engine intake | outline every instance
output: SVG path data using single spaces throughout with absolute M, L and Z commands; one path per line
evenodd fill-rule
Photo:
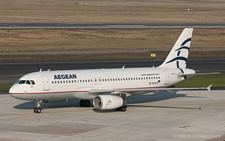
M 125 102 L 122 97 L 114 95 L 100 95 L 96 97 L 93 100 L 93 104 L 96 109 L 103 110 L 115 109 L 121 107 L 125 104 Z

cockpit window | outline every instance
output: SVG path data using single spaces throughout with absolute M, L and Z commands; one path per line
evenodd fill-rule
M 21 84 L 26 84 L 31 85 L 35 85 L 35 82 L 32 80 L 20 80 L 16 83 Z
M 17 83 L 20 84 L 25 84 L 26 80 L 21 80 Z
M 32 80 L 30 80 L 30 83 L 33 85 L 35 85 L 35 82 Z
M 27 79 L 26 84 L 30 84 L 30 81 L 28 80 Z

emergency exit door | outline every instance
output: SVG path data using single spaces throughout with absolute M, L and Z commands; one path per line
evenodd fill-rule
M 165 75 L 165 85 L 169 85 L 170 77 L 169 72 L 165 70 L 163 71 Z

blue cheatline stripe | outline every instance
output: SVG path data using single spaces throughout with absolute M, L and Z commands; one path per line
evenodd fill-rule
M 178 60 L 182 60 L 186 62 L 188 60 L 186 59 L 188 58 L 179 56 L 165 63 L 170 63 Z
M 185 40 L 181 45 L 182 46 L 186 44 L 187 42 L 191 41 L 191 38 L 189 38 Z
M 190 48 L 187 46 L 183 46 L 179 48 L 174 51 L 179 51 L 183 49 L 187 49 L 189 51 Z

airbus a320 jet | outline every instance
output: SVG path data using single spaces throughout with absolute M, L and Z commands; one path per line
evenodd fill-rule
M 41 113 L 41 102 L 59 102 L 74 99 L 81 99 L 79 103 L 81 107 L 89 107 L 91 104 L 90 100 L 93 100 L 93 104 L 96 109 L 103 110 L 114 109 L 120 111 L 126 111 L 127 108 L 126 103 L 126 97 L 134 95 L 157 91 L 166 91 L 194 89 L 195 90 L 202 89 L 206 89 L 210 90 L 211 86 L 198 88 L 168 88 L 168 87 L 184 80 L 196 74 L 194 70 L 186 68 L 192 35 L 193 29 L 191 28 L 185 28 L 183 31 L 165 60 L 160 66 L 152 68 L 153 67 L 139 68 L 125 68 L 105 69 L 83 70 L 73 70 L 51 71 L 40 71 L 27 74 L 21 77 L 9 90 L 10 95 L 15 98 L 25 100 L 33 100 L 37 103 L 34 109 L 34 113 Z

